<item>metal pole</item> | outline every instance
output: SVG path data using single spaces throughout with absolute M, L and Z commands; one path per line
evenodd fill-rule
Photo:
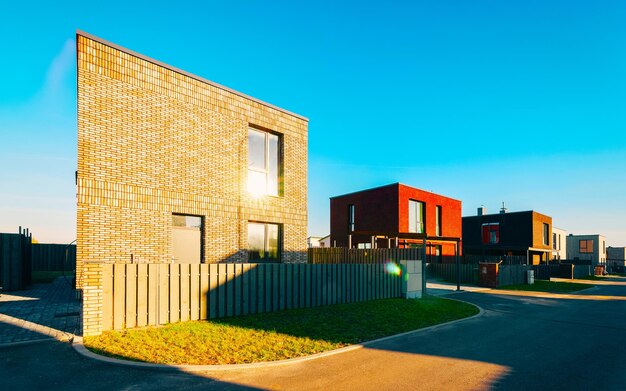
M 426 273 L 426 239 L 423 240 L 422 253 L 422 294 L 423 296 L 427 294 Z
M 455 255 L 456 267 L 457 287 L 457 291 L 460 291 L 460 264 L 459 249 L 459 245 L 458 241 L 456 242 L 455 243 Z

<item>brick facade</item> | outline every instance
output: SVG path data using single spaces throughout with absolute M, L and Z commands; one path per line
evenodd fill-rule
M 370 243 L 373 236 L 384 236 L 385 238 L 376 240 L 375 247 L 408 247 L 422 244 L 426 238 L 426 254 L 428 262 L 454 262 L 457 251 L 457 244 L 462 235 L 461 211 L 462 207 L 461 201 L 401 184 L 397 183 L 330 198 L 331 222 L 331 245 L 338 247 L 349 247 L 349 240 L 354 248 L 361 243 Z M 424 233 L 409 233 L 409 200 L 419 201 L 424 203 Z M 348 205 L 355 205 L 355 232 L 348 231 Z M 441 207 L 441 233 L 437 233 L 437 206 Z M 436 248 L 439 248 L 441 260 L 436 259 Z M 462 247 L 458 244 L 458 254 L 462 254 Z
M 176 213 L 203 216 L 203 228 L 204 262 L 247 262 L 247 222 L 254 221 L 282 224 L 282 262 L 306 262 L 307 206 L 307 119 L 150 59 L 84 33 L 77 32 L 78 122 L 77 225 L 77 287 L 82 289 L 87 271 L 83 266 L 93 262 L 125 263 L 130 262 L 171 262 L 171 215 Z M 267 196 L 256 198 L 249 194 L 246 187 L 248 161 L 248 130 L 251 126 L 278 134 L 282 141 L 283 192 L 281 197 Z
M 522 211 L 520 212 L 513 212 L 463 217 L 463 238 L 465 253 L 469 255 L 493 255 L 502 256 L 511 255 L 528 256 L 529 264 L 538 264 L 552 258 L 552 217 L 533 211 Z M 496 243 L 486 243 L 484 224 L 497 224 L 498 238 Z M 545 239 L 547 243 L 544 243 L 544 223 L 549 228 Z

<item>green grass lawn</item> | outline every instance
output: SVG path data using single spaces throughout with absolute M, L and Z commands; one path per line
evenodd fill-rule
M 536 280 L 533 285 L 524 284 L 504 286 L 496 289 L 507 290 L 532 291 L 541 292 L 562 293 L 573 292 L 588 288 L 592 285 L 583 283 L 563 282 Z
M 54 281 L 58 277 L 63 276 L 63 271 L 32 271 L 32 283 L 50 283 Z M 70 280 L 75 277 L 73 272 L 65 272 L 66 277 Z
M 309 355 L 379 338 L 471 316 L 478 313 L 478 309 L 473 305 L 435 297 L 426 297 L 419 300 L 389 299 L 259 314 L 208 321 L 198 321 L 170 324 L 164 326 L 106 332 L 97 337 L 85 337 L 85 347 L 99 354 L 138 361 L 169 364 L 231 364 L 281 360 Z

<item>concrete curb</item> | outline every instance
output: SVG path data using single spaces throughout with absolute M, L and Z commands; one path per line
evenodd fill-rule
M 446 298 L 475 306 L 479 310 L 478 314 L 465 318 L 455 320 L 427 327 L 369 341 L 337 349 L 302 357 L 275 361 L 244 364 L 202 365 L 177 365 L 157 364 L 132 361 L 108 357 L 97 354 L 90 351 L 84 346 L 82 337 L 76 336 L 73 340 L 72 346 L 80 354 L 86 357 L 115 365 L 128 366 L 138 368 L 168 371 L 199 372 L 206 371 L 227 371 L 249 369 L 272 367 L 300 363 L 347 352 L 363 348 L 375 344 L 389 340 L 409 335 L 427 332 L 446 326 L 476 318 L 484 315 L 485 311 L 481 307 L 476 304 L 457 299 Z
M 60 342 L 64 343 L 72 341 L 75 337 L 71 335 L 67 335 L 60 337 L 50 337 L 31 340 L 23 341 L 12 342 L 0 344 L 0 349 L 21 346 L 25 346 L 35 344 L 51 342 Z

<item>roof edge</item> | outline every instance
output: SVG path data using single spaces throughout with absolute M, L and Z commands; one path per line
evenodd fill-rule
M 250 100 L 270 108 L 300 119 L 309 122 L 308 118 L 271 104 L 232 89 L 191 73 L 164 63 L 155 59 L 131 50 L 103 39 L 81 30 L 77 28 L 76 34 L 123 52 L 159 66 L 163 67 L 201 82 Z

